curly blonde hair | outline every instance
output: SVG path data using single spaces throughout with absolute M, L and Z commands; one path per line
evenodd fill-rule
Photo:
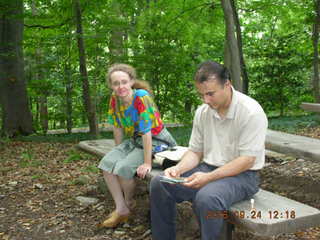
M 111 76 L 113 72 L 119 71 L 124 72 L 128 74 L 130 79 L 134 81 L 134 83 L 132 87 L 134 89 L 143 89 L 147 91 L 152 94 L 152 90 L 148 82 L 146 81 L 138 80 L 136 74 L 136 70 L 131 66 L 127 64 L 117 63 L 112 65 L 111 65 L 109 69 L 108 68 L 107 78 L 107 82 L 110 87 L 111 80 Z

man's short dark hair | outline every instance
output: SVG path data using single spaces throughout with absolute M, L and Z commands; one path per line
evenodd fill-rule
M 207 61 L 202 63 L 198 66 L 198 67 L 194 77 L 196 82 L 198 83 L 202 83 L 206 81 L 210 80 L 210 78 L 214 77 L 219 81 L 221 85 L 225 84 L 227 80 L 231 81 L 229 72 L 227 68 L 221 64 L 218 63 L 213 61 Z

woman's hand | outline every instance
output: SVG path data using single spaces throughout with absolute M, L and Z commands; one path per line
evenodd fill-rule
M 137 174 L 140 178 L 144 179 L 142 178 L 145 178 L 146 174 L 151 171 L 152 167 L 152 165 L 147 163 L 145 163 L 141 165 L 137 168 Z

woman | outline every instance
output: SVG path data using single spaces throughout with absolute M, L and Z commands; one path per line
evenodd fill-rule
M 151 96 L 151 91 L 147 83 L 136 79 L 136 74 L 134 68 L 125 64 L 116 64 L 111 66 L 108 72 L 107 81 L 113 92 L 111 96 L 108 114 L 108 122 L 114 126 L 113 130 L 116 147 L 103 157 L 98 167 L 103 170 L 104 178 L 115 203 L 116 208 L 100 226 L 113 228 L 119 224 L 127 221 L 135 204 L 133 197 L 135 185 L 134 175 L 136 174 L 143 179 L 152 168 L 152 147 L 163 144 L 163 140 L 173 146 L 177 144 L 168 131 L 164 127 L 158 110 Z M 124 139 L 124 135 L 131 138 Z

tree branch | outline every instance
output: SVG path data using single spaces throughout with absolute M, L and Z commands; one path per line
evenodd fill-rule
M 63 22 L 59 24 L 51 25 L 44 25 L 38 24 L 32 25 L 24 24 L 25 27 L 30 28 L 38 28 L 47 29 L 58 28 L 63 26 L 70 22 L 71 18 L 70 18 L 68 19 L 67 19 Z
M 187 12 L 190 11 L 192 11 L 200 7 L 203 7 L 208 6 L 214 8 L 214 3 L 205 3 L 201 4 L 197 6 L 190 8 L 184 10 L 180 12 L 181 13 L 174 18 L 170 20 L 167 24 L 168 26 L 179 18 Z

